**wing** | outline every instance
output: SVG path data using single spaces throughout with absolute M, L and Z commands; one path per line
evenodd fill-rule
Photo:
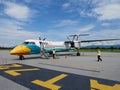
M 81 43 L 90 42 L 96 42 L 105 41 L 109 41 L 120 40 L 120 39 L 103 39 L 99 40 L 87 40 L 81 41 Z
M 49 53 L 52 54 L 53 52 L 54 49 L 55 51 L 56 52 L 64 52 L 77 50 L 75 48 L 71 48 L 67 49 L 63 48 L 55 48 L 53 49 L 45 49 L 44 51 L 45 53 Z

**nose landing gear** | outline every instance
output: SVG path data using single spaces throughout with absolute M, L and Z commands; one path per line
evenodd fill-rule
M 24 60 L 24 56 L 22 55 L 20 55 L 19 58 L 19 60 Z

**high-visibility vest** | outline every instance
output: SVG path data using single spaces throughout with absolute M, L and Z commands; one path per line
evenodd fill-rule
M 53 52 L 54 55 L 56 53 L 54 49 Z
M 97 55 L 101 55 L 101 51 L 99 51 L 98 50 Z

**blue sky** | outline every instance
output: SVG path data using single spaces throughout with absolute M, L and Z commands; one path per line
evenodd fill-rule
M 82 40 L 95 39 L 117 38 L 120 38 L 120 0 L 0 0 L 0 45 L 5 46 L 13 46 L 18 44 L 22 42 L 27 39 L 38 39 L 39 36 L 48 38 L 46 39 L 55 41 L 57 40 L 62 41 L 67 40 L 65 35 L 74 34 L 90 34 L 90 36 L 85 37 L 81 37 Z M 120 40 L 118 43 L 118 41 L 116 42 L 112 42 L 110 43 L 113 44 L 120 44 Z M 105 42 L 102 44 L 107 44 L 111 42 L 109 42 Z

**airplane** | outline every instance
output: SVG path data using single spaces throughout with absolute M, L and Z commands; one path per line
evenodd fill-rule
M 35 54 L 40 54 L 41 56 L 44 55 L 46 57 L 48 57 L 48 54 L 52 54 L 54 49 L 57 52 L 64 52 L 76 50 L 77 51 L 76 55 L 79 56 L 80 56 L 80 54 L 79 50 L 81 46 L 81 43 L 92 42 L 105 41 L 120 40 L 120 39 L 109 39 L 93 40 L 86 40 L 82 41 L 80 40 L 80 36 L 87 36 L 90 34 L 75 34 L 73 35 L 68 35 L 67 38 L 69 40 L 65 41 L 48 41 L 44 38 L 45 39 L 41 39 L 39 36 L 39 40 L 34 40 L 32 39 L 26 40 L 21 44 L 18 45 L 10 51 L 10 54 L 13 55 L 17 55 L 19 56 L 19 60 L 23 60 L 24 59 L 24 55 Z

